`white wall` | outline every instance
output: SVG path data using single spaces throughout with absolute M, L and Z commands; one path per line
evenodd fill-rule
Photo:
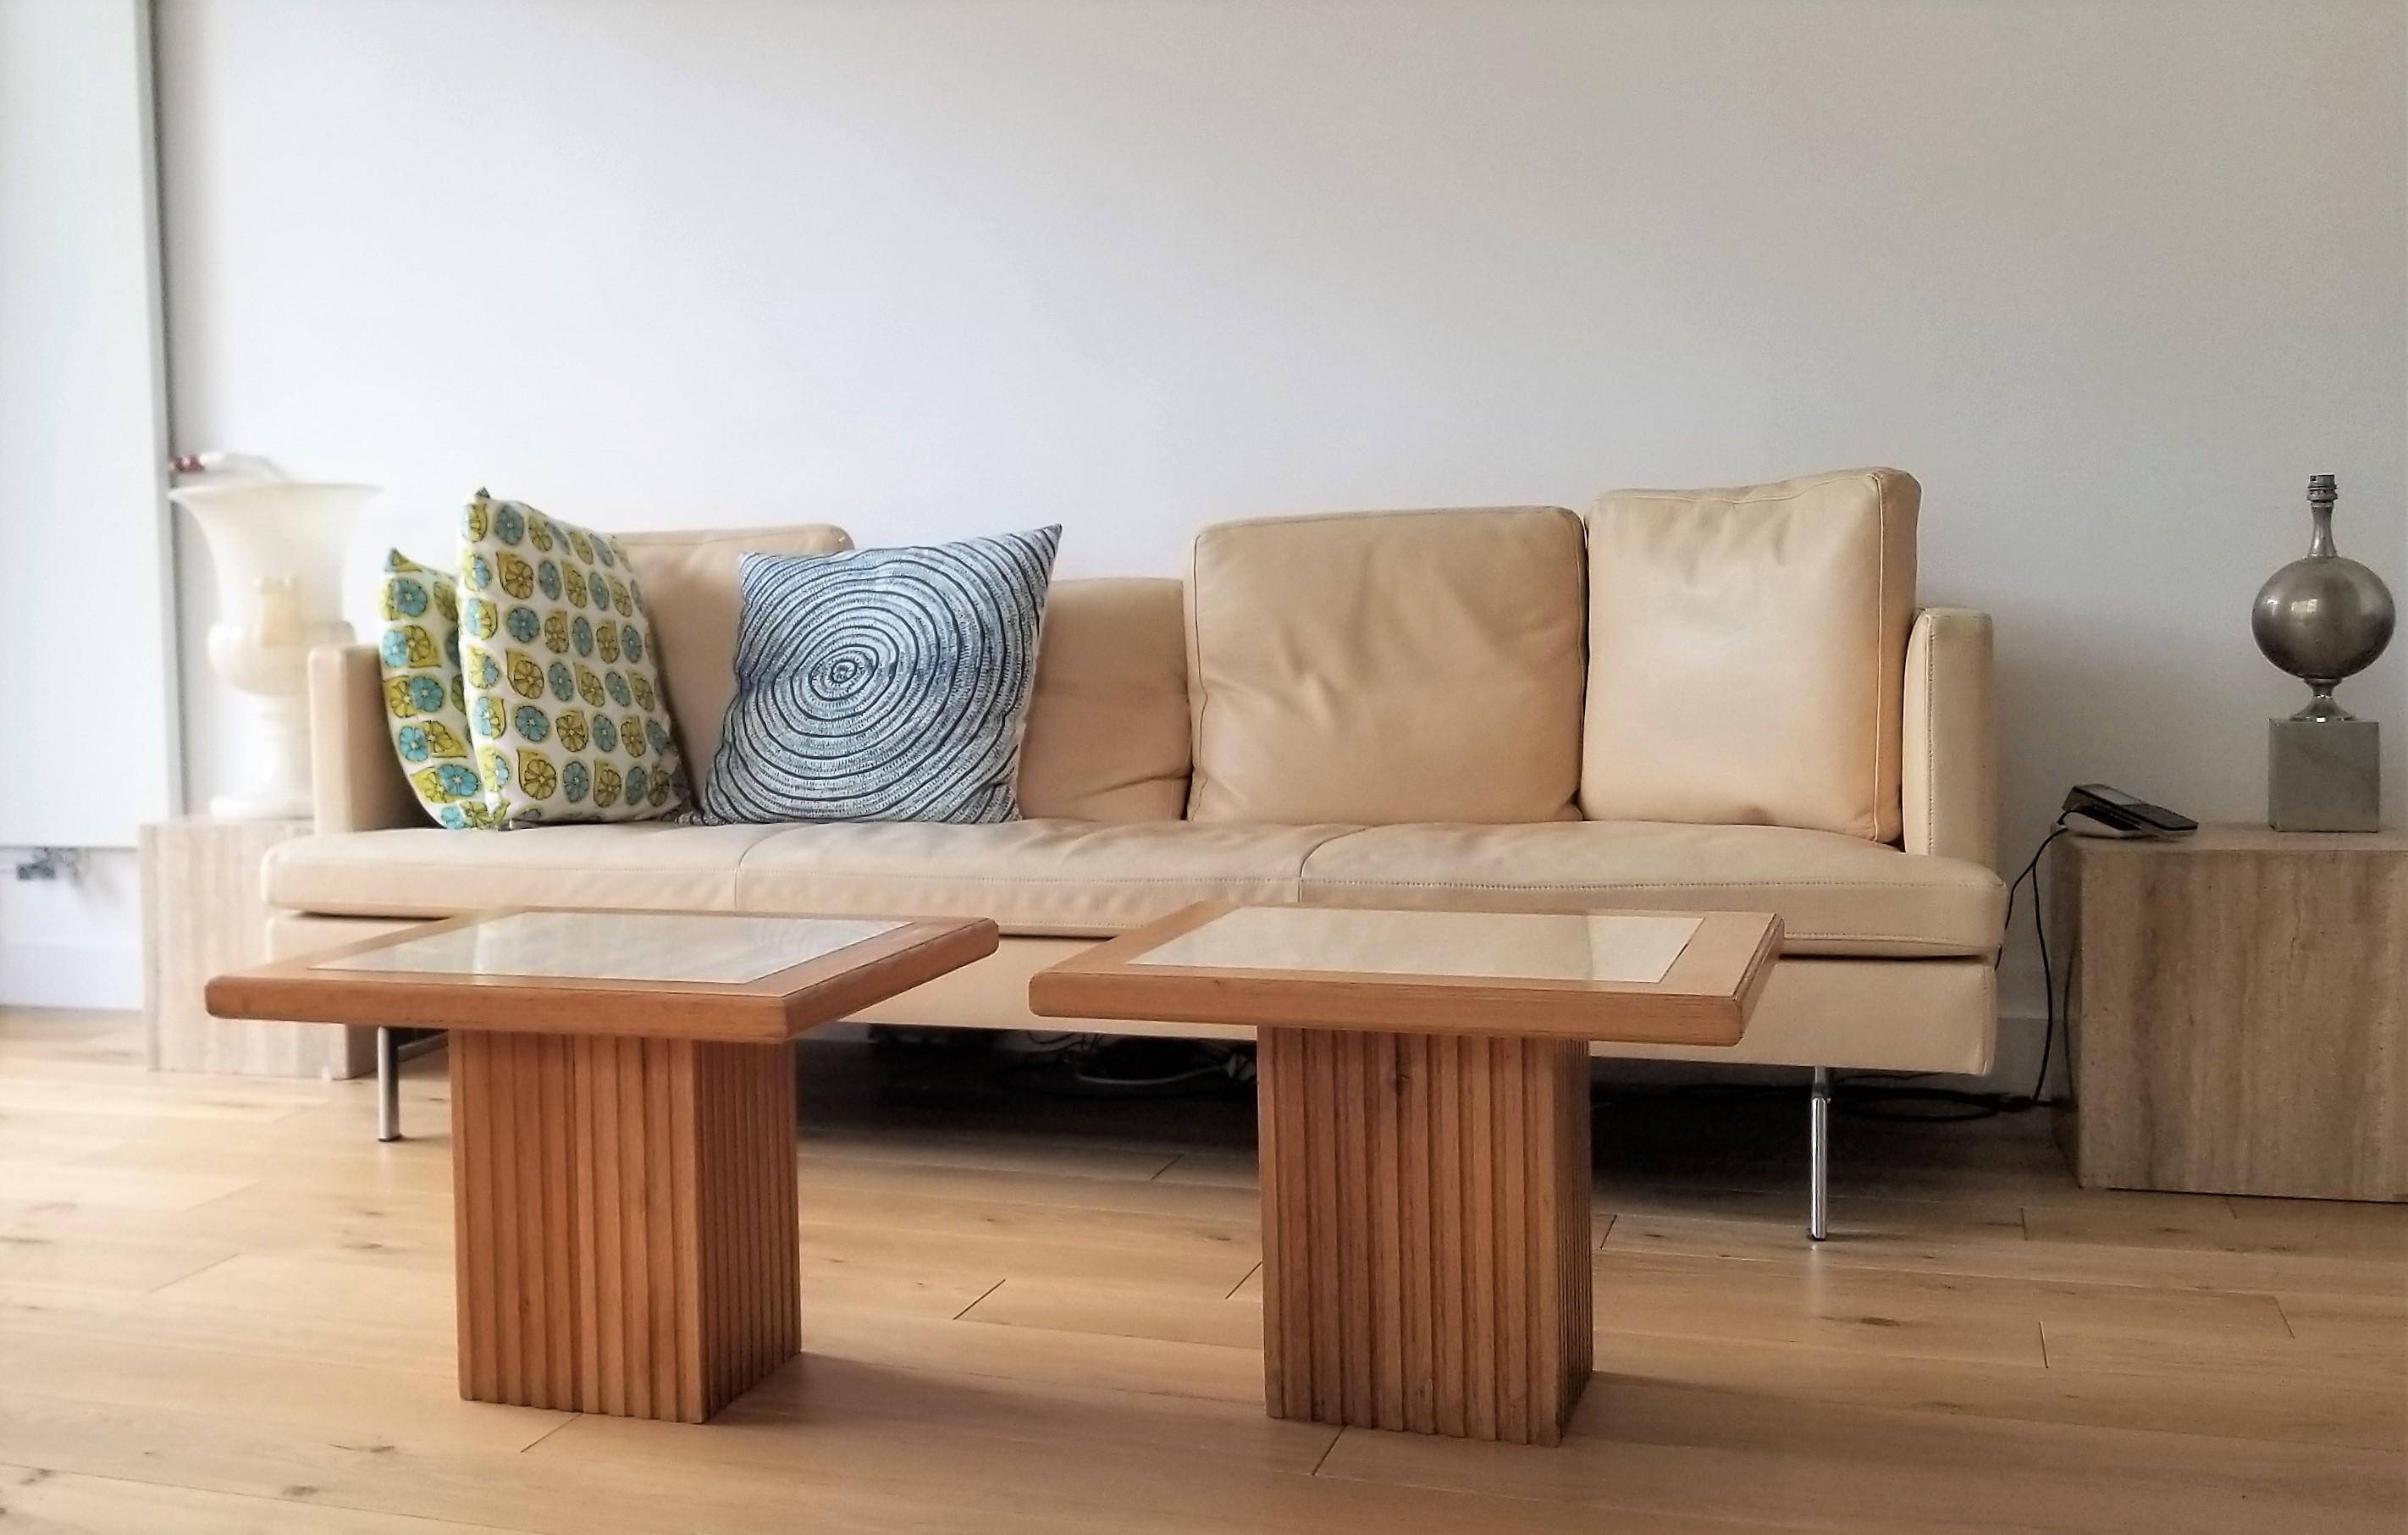
M 139 989 L 133 847 L 137 825 L 173 811 L 179 774 L 170 642 L 174 579 L 164 494 L 164 383 L 157 280 L 147 0 L 0 0 L 0 1004 L 129 1006 Z M 35 845 L 93 848 L 81 879 L 17 882 L 8 874 Z
M 132 849 L 109 848 L 86 852 L 77 871 L 51 881 L 17 881 L 0 866 L 0 1007 L 135 1009 L 142 1004 L 138 865 Z M 22 854 L 13 850 L 6 864 L 12 866 Z
M 2341 541 L 2407 591 L 2408 235 L 2402 7 L 2390 3 L 1344 3 L 708 5 L 161 0 L 172 377 L 179 443 L 265 451 L 297 469 L 389 486 L 371 536 L 439 555 L 451 509 L 479 484 L 610 526 L 835 519 L 867 543 L 1064 521 L 1066 572 L 1172 571 L 1200 522 L 1299 508 L 1547 500 L 1580 506 L 1608 484 L 1736 482 L 1870 461 L 1905 466 L 1925 481 L 1924 593 L 1999 615 L 2011 854 L 2028 849 L 2069 781 L 2108 779 L 2209 817 L 2262 814 L 2265 719 L 2304 696 L 2255 653 L 2244 620 L 2257 582 L 2304 547 L 2306 476 L 2341 476 Z M 2399 656 L 2344 696 L 2387 719 L 2394 797 L 2407 797 L 2408 695 Z

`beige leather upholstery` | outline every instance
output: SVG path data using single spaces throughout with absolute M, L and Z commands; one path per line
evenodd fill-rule
M 1915 575 L 1916 481 L 1899 470 L 1874 467 L 1736 490 L 1612 492 L 1598 500 L 1588 527 L 1589 663 L 1580 805 L 1589 818 L 1798 826 L 1890 841 L 1899 837 L 1900 691 Z
M 1302 868 L 1311 850 L 1351 828 L 1333 826 L 1197 826 L 1170 821 L 1120 825 L 1032 820 L 982 825 L 877 823 L 692 827 L 655 823 L 560 825 L 531 831 L 474 835 L 434 828 L 306 839 L 280 845 L 266 861 L 266 895 L 272 907 L 330 914 L 431 917 L 516 904 L 846 914 L 989 916 L 1014 932 L 1107 935 L 1151 921 L 1197 900 L 1297 901 Z
M 843 529 L 824 524 L 802 524 L 770 528 L 623 534 L 617 536 L 644 594 L 662 685 L 697 796 L 711 768 L 725 714 L 734 694 L 733 661 L 740 600 L 738 564 L 744 553 L 824 554 L 852 549 L 852 538 Z
M 664 911 L 736 911 L 737 872 L 745 853 L 786 829 L 779 826 L 698 826 L 655 822 L 564 825 L 507 832 L 454 831 L 430 826 L 317 836 L 279 844 L 264 864 L 265 896 L 274 909 L 328 915 L 437 918 L 502 906 L 610 907 Z
M 308 657 L 308 675 L 314 827 L 322 835 L 383 827 L 433 825 L 402 772 L 389 729 L 378 649 L 370 644 L 318 647 Z
M 317 916 L 288 912 L 272 914 L 268 922 L 266 957 L 275 960 L 304 956 L 417 926 L 418 922 Z M 328 1074 L 337 1080 L 375 1076 L 375 1028 L 371 1026 L 299 1026 L 340 1030 L 344 1046 L 328 1066 Z
M 1875 959 L 1802 958 L 1776 963 L 1742 1040 L 1722 1055 L 1713 1050 L 1634 1044 L 1591 1048 L 1598 1055 L 1881 1070 L 1985 1073 L 1993 1065 L 1998 1011 L 1996 968 L 1986 958 L 1899 962 Z
M 271 918 L 268 930 L 267 958 L 274 960 L 299 957 L 421 926 L 424 918 L 387 919 L 323 916 L 281 911 Z
M 1899 961 L 1832 958 L 1785 960 L 1776 965 L 1743 1039 L 1737 1046 L 1691 1048 L 1600 1043 L 1592 1048 L 1599 1055 L 1856 1069 L 1980 1073 L 1991 1065 L 1996 1011 L 1995 971 L 1985 960 Z M 1027 977 L 1081 951 L 1082 940 L 1007 937 L 996 954 L 972 966 L 868 1009 L 859 1016 L 866 1020 L 971 1026 L 1245 1038 L 1251 1030 L 1183 1024 L 1039 1018 L 1027 1010 Z
M 1065 817 L 1113 823 L 1182 818 L 1188 795 L 1190 743 L 1182 586 L 1169 579 L 1091 579 L 1054 581 L 1047 600 L 1035 682 L 1016 782 L 1023 813 L 1032 818 Z
M 1582 568 L 1579 519 L 1557 508 L 1515 508 L 1336 515 L 1218 524 L 1194 541 L 1188 596 L 1189 689 L 1196 757 L 1188 816 L 1201 823 L 1536 822 L 1576 815 L 1583 664 Z
M 1989 615 L 1969 610 L 1934 608 L 1922 610 L 1914 621 L 1906 649 L 1901 773 L 1904 851 L 1997 866 L 1997 735 L 1992 622 Z
M 1349 828 L 1331 826 L 1203 826 L 1158 822 L 1109 825 L 1066 821 L 1024 821 L 992 825 L 836 824 L 790 828 L 748 857 L 740 886 L 743 909 L 758 911 L 893 913 L 991 917 L 1011 933 L 1105 936 L 1142 925 L 1202 899 L 1279 902 L 1298 900 L 1301 869 L 1312 848 Z
M 1784 954 L 1822 955 L 1978 956 L 1995 954 L 2003 919 L 2005 891 L 1985 866 L 1950 858 L 1912 856 L 1895 848 L 1840 834 L 1782 827 L 1584 822 L 1515 826 L 1426 825 L 1369 828 L 1325 841 L 1305 861 L 1305 898 L 1337 904 L 1504 910 L 1597 909 L 1770 911 L 1784 920 Z
M 873 823 L 687 828 L 643 823 L 475 836 L 429 828 L 310 839 L 280 846 L 267 860 L 267 898 L 278 908 L 331 914 L 428 917 L 516 903 L 824 913 L 991 916 L 1011 933 L 1110 936 L 1202 899 L 1504 909 L 1768 910 L 1784 916 L 1791 954 L 1951 957 L 1996 951 L 2004 895 L 1994 873 L 1971 862 L 1914 855 L 1843 835 L 1783 828 L 1570 822 L 1523 825 L 1274 826 L 1031 820 L 986 826 Z
M 1030 1029 L 1048 1033 L 1065 1031 L 1249 1040 L 1254 1035 L 1252 1026 L 1200 1025 L 1181 1021 L 1102 1020 L 1040 1017 L 1028 1008 L 1028 979 L 1040 969 L 1085 951 L 1095 940 L 1083 938 L 1005 936 L 993 955 L 878 1004 L 855 1016 L 864 1021 L 971 1027 Z

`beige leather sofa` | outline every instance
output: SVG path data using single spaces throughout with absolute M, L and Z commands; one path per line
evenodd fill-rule
M 1979 612 L 1914 605 L 1914 481 L 1897 471 L 1869 469 L 1738 492 L 1624 493 L 1603 498 L 1587 517 L 1544 508 L 1347 515 L 1223 524 L 1197 537 L 1187 579 L 1063 580 L 1050 598 L 1019 788 L 1026 819 L 1006 825 L 563 825 L 513 833 L 447 832 L 418 811 L 388 747 L 374 649 L 323 650 L 311 658 L 317 833 L 276 849 L 265 871 L 275 953 L 292 954 L 418 920 L 512 904 L 774 912 L 986 915 L 1007 935 L 992 958 L 879 1007 L 869 1019 L 986 1027 L 1063 1027 L 1028 1012 L 1026 977 L 1082 946 L 1202 898 L 1515 909 L 1770 909 L 1785 921 L 1787 945 L 1743 1042 L 1729 1051 L 1599 1045 L 1598 1053 L 1834 1068 L 1980 1072 L 1991 1064 L 2004 892 L 1996 872 L 1991 624 Z M 837 529 L 810 527 L 626 538 L 656 620 L 656 646 L 689 763 L 707 771 L 728 691 L 741 552 L 843 548 Z

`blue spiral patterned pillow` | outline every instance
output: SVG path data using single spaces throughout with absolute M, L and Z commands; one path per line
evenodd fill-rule
M 741 561 L 735 691 L 702 799 L 703 819 L 723 823 L 899 821 L 978 824 L 1019 819 L 1015 784 L 1023 727 L 1033 687 L 1041 620 L 1061 528 L 936 545 L 798 556 L 750 554 Z

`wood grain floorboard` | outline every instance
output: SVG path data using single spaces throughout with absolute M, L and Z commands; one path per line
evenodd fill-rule
M 0 1515 L 9 1529 L 37 1535 L 67 1535 L 71 1532 L 122 1530 L 173 1531 L 178 1535 L 513 1535 L 498 1527 L 332 1507 L 287 1499 L 214 1492 L 127 1479 L 55 1473 L 45 1469 L 0 1465 Z
M 1501 1497 L 1535 1498 L 1589 1511 L 1669 1512 L 1827 1530 L 1990 1528 L 2063 1532 L 2122 1529 L 2231 1535 L 2291 1528 L 2340 1535 L 2386 1535 L 2399 1528 L 2401 1469 L 2397 1454 L 2141 1430 L 1985 1420 L 1977 1425 L 1910 1408 L 1817 1406 L 1810 1413 L 1777 1400 L 1607 1375 L 1593 1383 L 1557 1455 L 1529 1461 L 1472 1453 L 1484 1447 L 1347 1431 L 1319 1473 Z
M 0 1529 L 267 1535 L 638 1535 L 794 1528 L 849 1535 L 1484 1531 L 1742 1535 L 1754 1531 L 2384 1531 L 2408 1527 L 2408 1209 L 2080 1191 L 2033 1116 L 1949 1126 L 1839 1123 L 1835 1241 L 1812 1250 L 1799 1239 L 1800 1106 L 1756 1096 L 1616 1095 L 1598 1121 L 1592 1278 L 1597 1370 L 1557 1450 L 1483 1444 L 1265 1417 L 1252 1104 L 1242 1097 L 1099 1103 L 1025 1092 L 979 1050 L 805 1046 L 796 1157 L 804 1353 L 699 1427 L 464 1402 L 456 1395 L 449 1092 L 440 1055 L 410 1063 L 402 1144 L 378 1146 L 368 1085 L 156 1077 L 142 1070 L 139 1032 L 123 1017 L 0 1013 Z

